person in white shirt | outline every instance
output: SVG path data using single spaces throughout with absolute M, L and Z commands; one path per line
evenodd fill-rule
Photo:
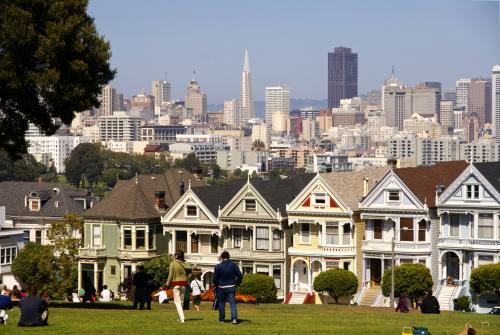
M 200 311 L 201 299 L 201 294 L 203 290 L 203 284 L 200 279 L 199 275 L 197 275 L 191 282 L 190 286 L 192 291 L 192 301 L 194 306 L 197 311 Z
M 168 304 L 168 300 L 167 291 L 168 287 L 166 286 L 162 286 L 162 289 L 153 296 L 158 297 L 158 302 L 161 304 Z
M 106 302 L 108 302 L 112 301 L 112 295 L 110 290 L 108 290 L 107 285 L 104 285 L 101 294 L 101 301 Z

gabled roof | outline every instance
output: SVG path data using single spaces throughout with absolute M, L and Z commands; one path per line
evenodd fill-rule
M 87 206 L 90 206 L 91 198 L 87 191 L 76 189 L 61 183 L 47 182 L 28 182 L 6 181 L 0 183 L 0 206 L 5 206 L 6 210 L 6 215 L 11 216 L 50 217 L 62 217 L 68 213 L 72 213 L 81 214 L 84 210 L 84 202 L 76 199 L 87 199 Z M 29 206 L 25 206 L 25 197 L 30 198 L 30 194 L 34 192 L 37 194 L 42 206 L 39 211 L 30 211 Z
M 473 164 L 477 169 L 500 194 L 500 162 L 484 162 L 482 163 L 475 163 Z
M 402 168 L 393 170 L 394 172 L 422 203 L 422 204 L 427 203 L 431 207 L 435 206 L 436 186 L 444 186 L 445 189 L 467 168 L 468 164 L 466 161 L 451 161 L 447 162 L 440 162 L 432 166 L 426 167 Z
M 200 187 L 192 188 L 192 190 L 216 218 L 218 215 L 218 210 L 220 206 L 221 210 L 236 194 L 245 184 L 247 180 L 235 180 L 228 184 L 223 184 L 211 186 Z
M 205 185 L 186 169 L 171 169 L 163 174 L 155 174 L 139 175 L 129 180 L 120 180 L 115 186 L 110 194 L 92 208 L 84 212 L 84 217 L 89 218 L 127 219 L 128 220 L 151 219 L 160 218 L 163 211 L 170 209 L 181 196 L 180 187 L 181 181 L 184 181 L 184 189 L 187 190 L 190 184 L 196 186 Z M 165 192 L 165 209 L 158 209 L 155 205 L 155 193 L 159 191 Z
M 359 208 L 359 203 L 362 199 L 364 191 L 364 179 L 368 178 L 368 188 L 367 192 L 370 192 L 379 181 L 391 170 L 390 167 L 368 167 L 358 171 L 353 171 L 337 172 L 321 174 L 321 177 L 326 181 L 333 191 L 335 195 L 341 199 L 345 203 L 354 211 Z

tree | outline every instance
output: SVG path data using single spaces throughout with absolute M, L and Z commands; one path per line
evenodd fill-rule
M 14 161 L 11 159 L 6 151 L 0 149 L 0 181 L 14 180 L 17 181 L 35 181 L 45 172 L 46 168 L 43 164 L 37 162 L 33 156 L 28 154 L 21 156 L 18 160 Z
M 472 271 L 470 277 L 470 286 L 473 291 L 478 294 L 489 292 L 494 293 L 500 298 L 500 263 L 495 264 L 488 264 L 480 266 Z
M 201 166 L 201 162 L 200 161 L 197 157 L 195 153 L 189 153 L 187 156 L 180 160 L 176 160 L 175 163 L 175 167 L 181 167 L 186 169 L 191 172 L 200 170 Z
M 315 291 L 320 292 L 326 292 L 334 299 L 336 304 L 338 304 L 338 299 L 342 297 L 350 297 L 356 293 L 358 286 L 358 282 L 356 276 L 351 271 L 340 269 L 333 269 L 322 272 L 315 277 L 313 285 Z
M 57 281 L 58 266 L 56 257 L 54 256 L 53 249 L 49 246 L 32 243 L 28 243 L 17 255 L 12 264 L 12 271 L 15 276 L 19 278 L 22 284 L 31 287 L 35 287 L 40 291 L 46 291 L 50 294 L 54 294 L 55 288 L 55 284 Z
M 145 270 L 152 278 L 156 287 L 158 287 L 166 283 L 168 278 L 169 272 L 169 268 L 170 264 L 174 259 L 168 254 L 163 254 L 163 255 L 151 259 L 144 263 Z
M 212 168 L 213 178 L 218 179 L 220 178 L 221 174 L 221 169 L 219 165 L 215 163 L 213 165 L 212 163 Z
M 238 293 L 246 295 L 250 295 L 256 298 L 258 303 L 273 303 L 276 301 L 276 297 L 277 289 L 273 278 L 268 275 L 256 273 L 257 274 L 244 274 L 242 282 L 238 289 Z
M 253 147 L 259 149 L 265 148 L 265 144 L 261 140 L 257 139 L 253 142 Z
M 88 0 L 2 0 L 0 4 L 0 106 L 3 116 L 0 120 L 0 147 L 4 147 L 12 158 L 27 151 L 27 143 L 24 136 L 30 122 L 34 124 L 48 135 L 55 133 L 58 127 L 57 120 L 69 125 L 75 114 L 99 105 L 98 96 L 103 86 L 114 78 L 115 71 L 110 69 L 109 61 L 111 56 L 109 43 L 97 33 L 93 19 L 87 14 Z
M 80 237 L 83 233 L 84 222 L 77 214 L 69 213 L 64 215 L 64 220 L 56 221 L 52 222 L 50 227 L 47 232 L 47 237 L 51 242 L 51 246 L 58 255 L 64 254 L 69 256 L 71 260 L 76 261 L 76 257 L 78 253 L 78 249 L 82 246 L 82 240 Z
M 424 264 L 403 264 L 394 268 L 394 280 L 395 282 L 394 287 L 395 297 L 399 297 L 402 293 L 406 293 L 409 298 L 413 301 L 417 298 L 424 295 L 424 292 L 428 292 L 432 290 L 433 281 L 429 270 Z M 383 295 L 387 297 L 390 296 L 391 288 L 391 267 L 385 270 L 382 280 L 382 287 L 381 287 Z
M 100 156 L 100 146 L 92 143 L 81 143 L 71 153 L 69 158 L 66 159 L 65 164 L 65 176 L 69 182 L 77 187 L 80 187 L 81 182 L 86 179 L 90 185 L 92 187 L 102 175 L 104 164 Z
M 43 177 L 43 181 L 46 182 L 56 182 L 59 180 L 59 176 L 56 169 L 53 165 L 51 165 L 48 170 L 46 174 Z

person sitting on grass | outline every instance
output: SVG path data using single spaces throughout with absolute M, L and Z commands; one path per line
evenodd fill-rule
M 424 296 L 424 297 L 422 301 L 421 310 L 422 313 L 436 314 L 440 314 L 440 306 L 438 301 L 436 297 L 431 295 L 431 291 Z
M 103 285 L 103 290 L 101 292 L 101 301 L 105 302 L 109 302 L 112 301 L 112 297 L 110 289 L 109 291 L 107 285 Z
M 20 327 L 27 327 L 48 326 L 48 305 L 47 301 L 43 299 L 36 295 L 37 292 L 36 287 L 30 287 L 30 295 L 26 296 L 20 300 L 19 305 L 21 313 L 20 318 L 18 325 Z
M 406 293 L 402 293 L 399 298 L 398 304 L 396 308 L 396 312 L 407 313 L 410 311 L 409 308 L 408 299 L 406 295 Z
M 162 286 L 160 291 L 155 294 L 154 293 L 154 297 L 158 297 L 158 300 L 159 304 L 168 304 L 168 298 L 167 291 L 168 287 L 165 285 L 163 286 Z
M 470 323 L 468 323 L 465 325 L 465 329 L 461 331 L 458 335 L 477 335 L 477 333 L 475 329 L 474 329 Z

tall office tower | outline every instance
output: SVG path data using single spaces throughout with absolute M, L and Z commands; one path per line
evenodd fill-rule
M 492 68 L 492 127 L 493 135 L 496 139 L 496 143 L 500 144 L 500 63 Z
M 265 119 L 267 123 L 272 123 L 272 117 L 275 112 L 281 112 L 288 116 L 290 109 L 290 89 L 285 85 L 281 86 L 265 87 Z
M 466 141 L 470 143 L 471 142 L 477 142 L 479 138 L 479 134 L 480 122 L 478 115 L 474 113 L 465 116 L 463 120 L 463 128 L 465 133 Z
M 340 107 L 340 100 L 354 97 L 358 95 L 358 53 L 351 53 L 351 48 L 341 47 L 336 47 L 333 52 L 328 52 L 328 108 L 336 108 Z
M 245 49 L 244 60 L 244 64 L 242 74 L 240 95 L 241 113 L 241 123 L 245 123 L 250 119 L 255 118 L 255 108 L 253 98 L 252 86 L 250 70 L 248 55 L 248 51 L 249 50 Z
M 440 93 L 442 91 L 442 87 L 441 82 L 423 82 L 416 86 L 426 87 L 429 88 L 433 88 L 439 90 Z
M 469 88 L 471 83 L 471 79 L 470 78 L 466 78 L 464 79 L 460 79 L 456 81 L 456 101 L 455 105 L 459 108 L 463 107 L 465 108 L 465 112 L 468 112 L 468 110 Z
M 452 101 L 454 106 L 455 106 L 456 102 L 456 90 L 454 89 L 450 90 L 444 90 L 442 94 L 442 100 L 448 101 Z
M 117 109 L 117 104 L 118 96 L 115 88 L 109 85 L 105 85 L 102 89 L 101 94 L 97 97 L 100 103 L 100 107 L 98 109 L 98 115 L 101 116 L 112 115 Z
M 187 111 L 188 118 L 194 121 L 201 122 L 207 122 L 207 95 L 201 91 L 201 89 L 199 85 L 193 75 L 193 80 L 190 81 L 188 85 L 185 100 L 185 107 Z
M 132 97 L 131 106 L 131 110 L 134 111 L 143 110 L 143 115 L 148 115 L 152 116 L 154 114 L 155 106 L 155 100 L 154 96 L 150 95 L 146 95 L 144 91 Z
M 121 111 L 125 110 L 124 101 L 124 97 L 122 93 L 119 93 L 115 96 L 117 97 L 116 102 L 116 107 L 115 111 Z
M 424 82 L 411 89 L 412 101 L 412 109 L 411 113 L 417 113 L 425 117 L 430 117 L 439 116 L 441 96 L 441 91 L 437 88 L 424 86 Z
M 472 79 L 469 87 L 468 108 L 468 114 L 472 115 L 476 113 L 479 118 L 480 127 L 486 123 L 491 123 L 491 81 L 488 79 Z
M 454 116 L 453 111 L 454 105 L 453 101 L 444 101 L 444 100 L 440 102 L 440 104 L 439 123 L 444 126 L 451 128 L 454 126 Z
M 240 124 L 240 113 L 241 109 L 240 104 L 238 99 L 233 99 L 228 101 L 224 101 L 224 123 L 233 126 L 239 126 Z
M 152 86 L 151 93 L 153 97 L 154 95 L 155 101 L 155 107 L 159 107 L 168 102 L 171 100 L 171 84 L 165 80 L 153 80 L 152 82 Z
M 400 130 L 403 130 L 403 124 L 404 120 L 410 117 L 412 113 L 412 103 L 411 94 L 406 87 L 404 87 L 401 81 L 396 78 L 393 70 L 391 77 L 385 81 L 384 85 L 382 88 L 382 101 L 383 109 L 386 120 L 386 125 L 392 127 L 396 127 Z

